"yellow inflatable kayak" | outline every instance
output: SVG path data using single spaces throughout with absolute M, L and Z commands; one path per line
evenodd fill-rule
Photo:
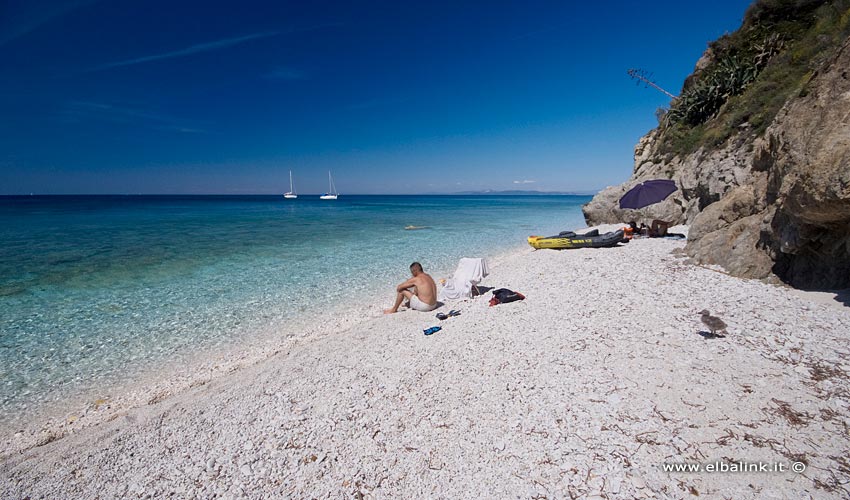
M 623 229 L 618 231 L 606 233 L 601 235 L 596 231 L 581 235 L 571 232 L 564 232 L 556 236 L 545 237 L 537 236 L 532 236 L 528 237 L 528 243 L 536 249 L 563 249 L 586 248 L 596 248 L 611 247 L 615 246 L 621 242 L 629 242 L 625 237 Z

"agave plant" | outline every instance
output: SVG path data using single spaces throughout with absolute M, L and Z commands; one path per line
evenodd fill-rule
M 755 54 L 753 58 L 753 64 L 757 71 L 761 71 L 765 67 L 772 57 L 782 51 L 785 47 L 785 41 L 781 34 L 777 33 L 772 33 L 761 42 L 754 45 Z
M 666 125 L 680 123 L 694 126 L 703 123 L 714 116 L 729 98 L 742 93 L 757 77 L 773 57 L 785 48 L 785 41 L 781 34 L 773 33 L 752 46 L 752 60 L 734 55 L 728 55 L 722 59 L 709 71 L 703 74 L 699 80 L 693 84 L 671 103 L 670 111 L 664 117 Z
M 705 75 L 697 82 L 683 92 L 681 96 L 672 103 L 670 111 L 666 116 L 668 123 L 684 123 L 690 125 L 698 125 L 713 117 L 729 97 L 742 93 L 750 83 L 754 81 L 758 73 L 757 67 L 734 56 L 727 56 L 716 65 L 713 70 Z

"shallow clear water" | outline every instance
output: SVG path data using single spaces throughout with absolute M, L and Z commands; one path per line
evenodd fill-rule
M 584 225 L 580 207 L 589 196 L 342 196 L 338 201 L 322 201 L 313 196 L 292 200 L 264 196 L 222 197 L 101 196 L 97 197 L 0 197 L 0 416 L 25 413 L 78 391 L 121 381 L 138 375 L 158 363 L 179 362 L 181 357 L 211 349 L 236 347 L 254 332 L 272 325 L 283 329 L 290 319 L 317 312 L 342 300 L 354 307 L 406 278 L 408 265 L 416 259 L 437 276 L 450 272 L 461 256 L 491 256 L 524 244 L 528 234 L 552 234 Z M 425 230 L 405 231 L 406 225 L 429 226 Z

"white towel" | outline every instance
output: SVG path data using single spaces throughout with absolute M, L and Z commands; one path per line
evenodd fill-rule
M 483 278 L 487 276 L 489 272 L 485 259 L 481 258 L 462 258 L 459 263 L 457 269 L 440 290 L 438 294 L 438 300 L 442 301 L 447 300 L 455 300 L 472 297 L 472 287 L 479 284 Z

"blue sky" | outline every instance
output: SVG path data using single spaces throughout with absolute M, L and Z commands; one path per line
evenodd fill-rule
M 588 191 L 624 181 L 631 174 L 633 148 L 639 137 L 656 125 L 655 110 L 669 101 L 662 93 L 636 85 L 625 73 L 631 67 L 647 68 L 659 84 L 676 94 L 709 41 L 739 26 L 749 0 L 622 2 L 280 2 L 43 1 L 0 0 L 0 194 L 141 193 L 279 193 L 288 190 L 288 169 L 293 169 L 299 193 L 323 192 L 329 168 L 341 193 L 411 193 L 514 189 Z

